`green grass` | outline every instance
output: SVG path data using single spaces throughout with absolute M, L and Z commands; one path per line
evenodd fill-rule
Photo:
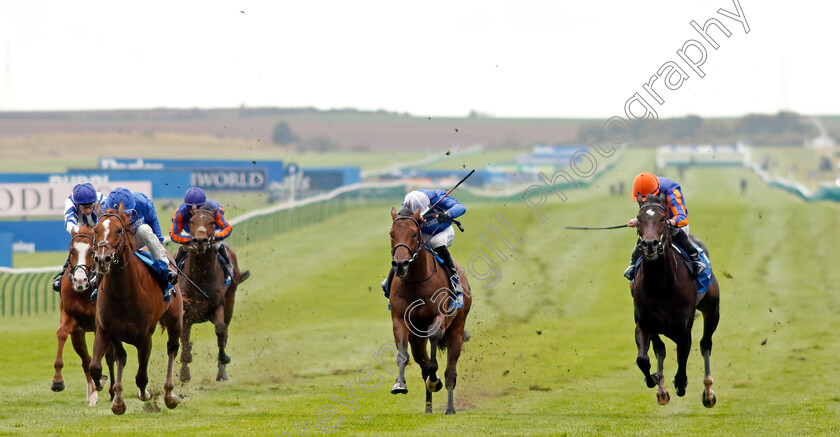
M 176 410 L 153 411 L 135 398 L 136 355 L 131 346 L 125 376 L 128 411 L 123 417 L 112 416 L 107 398 L 91 409 L 85 405 L 79 361 L 70 347 L 65 347 L 65 392 L 49 392 L 58 314 L 39 315 L 31 318 L 0 319 L 0 401 L 0 434 L 46 435 L 94 430 L 96 434 L 295 435 L 295 424 L 310 423 L 309 435 L 324 435 L 313 423 L 316 412 L 325 405 L 334 406 L 340 435 L 792 435 L 837 434 L 840 430 L 840 371 L 835 352 L 840 346 L 840 299 L 835 284 L 840 283 L 836 246 L 840 233 L 835 223 L 839 206 L 832 203 L 806 203 L 782 191 L 767 189 L 753 173 L 737 168 L 689 169 L 680 183 L 685 188 L 693 232 L 707 242 L 722 291 L 722 317 L 715 339 L 712 368 L 719 403 L 711 410 L 701 405 L 703 367 L 698 348 L 701 324 L 695 326 L 687 397 L 673 397 L 669 406 L 659 406 L 635 365 L 633 310 L 627 283 L 621 275 L 634 241 L 633 231 L 563 231 L 563 225 L 611 225 L 625 222 L 637 212 L 630 199 L 609 196 L 607 184 L 651 167 L 652 154 L 624 158 L 603 181 L 584 191 L 567 191 L 568 202 L 550 199 L 543 208 L 548 218 L 544 223 L 520 203 L 470 204 L 463 221 L 467 233 L 457 235 L 453 255 L 463 263 L 480 248 L 489 253 L 479 237 L 500 213 L 526 238 L 504 262 L 495 259 L 502 277 L 494 289 L 473 276 L 474 306 L 466 325 L 472 336 L 460 360 L 455 416 L 444 416 L 445 392 L 435 394 L 435 414 L 425 415 L 419 368 L 413 364 L 406 369 L 409 394 L 395 397 L 388 392 L 395 379 L 380 368 L 381 387 L 364 393 L 353 380 L 358 368 L 376 363 L 372 357 L 382 344 L 393 344 L 390 317 L 378 286 L 389 265 L 387 208 L 362 208 L 293 232 L 236 248 L 243 266 L 254 274 L 240 289 L 229 341 L 230 382 L 215 383 L 215 338 L 208 324 L 194 326 L 193 382 L 175 387 L 184 400 Z M 164 338 L 156 333 L 150 377 L 152 390 L 162 391 Z M 669 340 L 665 372 L 669 384 L 676 370 L 674 345 Z M 348 397 L 345 381 L 354 389 L 355 410 L 333 399 Z M 747 196 L 738 195 L 740 178 L 750 181 Z

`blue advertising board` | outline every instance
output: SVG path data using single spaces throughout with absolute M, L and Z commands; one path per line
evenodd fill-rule
M 0 235 L 0 267 L 13 267 L 13 263 L 12 246 L 13 237 L 12 233 L 6 232 L 2 232 Z
M 198 170 L 205 171 L 209 169 L 235 169 L 240 172 L 249 170 L 262 169 L 267 183 L 276 182 L 282 182 L 284 177 L 284 170 L 283 161 L 245 160 L 189 160 L 183 159 L 113 158 L 104 157 L 99 160 L 100 169 L 125 170 Z
M 50 175 L 49 181 L 55 183 L 81 183 L 89 180 L 97 187 L 103 183 L 96 183 L 97 180 L 112 181 L 152 181 L 152 198 L 181 198 L 192 185 L 192 172 L 181 170 L 168 170 L 146 171 L 89 169 L 70 169 L 66 174 Z
M 3 221 L 3 232 L 11 234 L 12 246 L 14 252 L 68 251 L 70 236 L 64 227 L 64 220 L 33 220 L 31 221 Z
M 302 177 L 309 180 L 309 188 L 316 191 L 328 191 L 343 186 L 361 182 L 361 172 L 359 167 L 336 167 L 334 168 L 301 168 Z

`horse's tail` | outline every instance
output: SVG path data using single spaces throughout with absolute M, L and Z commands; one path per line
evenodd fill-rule
M 240 273 L 240 279 L 236 282 L 239 284 L 240 284 L 249 278 L 250 278 L 250 274 L 251 275 L 249 270 Z
M 445 336 L 443 340 L 439 342 L 439 346 L 438 346 L 440 350 L 444 350 L 447 348 L 448 344 Z M 462 338 L 462 342 L 466 342 L 470 340 L 471 336 L 470 335 L 466 329 L 464 329 Z

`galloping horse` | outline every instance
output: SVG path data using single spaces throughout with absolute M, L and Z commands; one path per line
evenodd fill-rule
M 180 380 L 185 383 L 191 379 L 188 363 L 192 362 L 190 335 L 192 324 L 210 321 L 214 324 L 219 349 L 217 381 L 226 381 L 228 377 L 225 368 L 231 359 L 225 352 L 228 330 L 232 317 L 237 285 L 250 277 L 250 271 L 240 272 L 235 254 L 229 245 L 226 249 L 234 268 L 231 284 L 225 285 L 225 274 L 219 260 L 219 254 L 214 242 L 215 218 L 211 211 L 200 209 L 195 212 L 190 221 L 189 226 L 191 237 L 182 274 L 187 280 L 182 282 L 182 290 L 187 298 L 184 316 L 184 328 L 181 334 L 181 342 L 182 346 Z
M 103 277 L 98 296 L 93 360 L 90 366 L 91 375 L 99 389 L 99 378 L 101 374 L 101 358 L 109 345 L 115 349 L 118 366 L 114 387 L 115 395 L 111 409 L 116 415 L 124 414 L 126 407 L 123 398 L 122 376 L 127 356 L 122 342 L 136 346 L 139 364 L 136 379 L 139 400 L 148 401 L 153 395 L 146 388 L 148 382 L 147 369 L 152 347 L 152 335 L 159 322 L 168 332 L 167 350 L 168 362 L 164 400 L 168 408 L 175 408 L 180 401 L 172 391 L 174 387 L 172 379 L 173 365 L 178 349 L 178 340 L 182 329 L 183 299 L 180 292 L 174 292 L 169 300 L 165 301 L 160 285 L 144 263 L 134 255 L 136 238 L 122 204 L 117 210 L 108 209 L 100 218 L 94 229 L 94 235 L 96 252 L 94 258 Z
M 56 392 L 64 390 L 65 386 L 62 374 L 63 362 L 63 350 L 68 336 L 70 336 L 74 349 L 82 360 L 82 366 L 87 383 L 87 400 L 90 406 L 95 406 L 98 401 L 98 393 L 89 371 L 91 359 L 86 345 L 85 332 L 94 332 L 95 324 L 96 303 L 90 301 L 93 289 L 90 285 L 96 274 L 93 262 L 93 230 L 85 224 L 78 232 L 71 232 L 69 263 L 62 276 L 60 295 L 60 326 L 57 331 L 58 349 L 54 366 L 56 371 L 50 388 Z M 114 385 L 113 352 L 110 348 L 106 354 L 106 359 L 110 372 L 111 384 L 109 390 L 112 400 L 114 395 Z M 101 376 L 100 387 L 107 380 L 107 376 Z
M 716 397 L 711 388 L 713 381 L 710 371 L 710 358 L 713 334 L 719 321 L 719 285 L 713 274 L 708 290 L 702 295 L 698 295 L 696 281 L 679 252 L 671 245 L 671 228 L 668 223 L 664 196 L 648 195 L 640 205 L 638 224 L 639 244 L 643 251 L 642 260 L 631 288 L 634 301 L 636 327 L 635 334 L 638 351 L 637 364 L 644 375 L 648 388 L 658 385 L 657 400 L 659 404 L 667 404 L 671 398 L 664 386 L 663 363 L 666 353 L 665 345 L 658 335 L 664 335 L 676 343 L 678 367 L 674 380 L 677 396 L 684 396 L 687 384 L 686 365 L 691 345 L 691 331 L 697 309 L 703 314 L 704 328 L 700 346 L 705 365 L 704 390 L 702 397 L 703 405 L 710 408 L 716 404 Z M 648 351 L 651 341 L 657 360 L 657 373 L 651 375 Z M 692 236 L 695 242 L 708 254 L 704 244 Z
M 415 362 L 419 365 L 426 388 L 426 413 L 432 413 L 432 393 L 440 390 L 443 384 L 436 375 L 438 368 L 436 354 L 438 349 L 448 349 L 445 379 L 448 396 L 446 414 L 455 414 L 453 393 L 457 377 L 456 367 L 465 338 L 465 322 L 471 306 L 470 288 L 465 274 L 460 276 L 464 292 L 464 307 L 456 310 L 449 310 L 450 295 L 448 278 L 443 267 L 438 264 L 432 252 L 424 247 L 420 231 L 420 209 L 412 212 L 405 207 L 398 213 L 392 207 L 391 214 L 393 222 L 390 232 L 392 248 L 392 265 L 396 274 L 390 288 L 390 300 L 393 331 L 398 352 L 399 373 L 391 394 L 406 394 L 405 367 L 409 358 L 406 346 L 410 343 Z M 431 358 L 426 349 L 427 338 L 431 345 Z M 455 267 L 461 272 L 460 266 Z

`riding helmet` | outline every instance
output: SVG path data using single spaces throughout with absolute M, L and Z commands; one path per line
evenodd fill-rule
M 637 201 L 643 200 L 645 196 L 658 194 L 660 182 L 657 176 L 649 172 L 643 172 L 636 176 L 634 180 L 631 194 L 631 198 Z
M 74 201 L 76 205 L 94 203 L 97 199 L 97 194 L 95 189 L 91 183 L 84 183 L 82 184 L 77 184 L 73 189 L 72 193 Z
M 106 200 L 106 209 L 119 209 L 120 202 L 122 203 L 126 212 L 135 209 L 136 205 L 133 193 L 128 188 L 118 187 L 111 191 Z
M 188 205 L 203 206 L 206 202 L 206 197 L 205 193 L 201 188 L 197 187 L 193 187 L 188 189 L 185 195 L 185 203 Z

